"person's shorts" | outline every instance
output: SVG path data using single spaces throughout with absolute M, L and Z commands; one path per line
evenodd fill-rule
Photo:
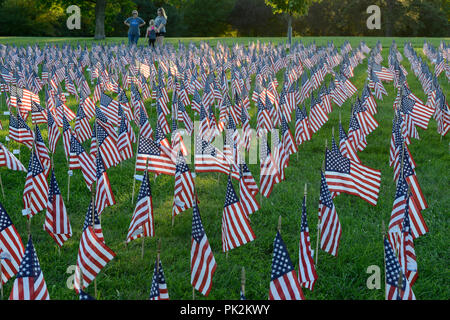
M 157 32 L 156 35 L 156 37 L 165 36 L 165 32 Z

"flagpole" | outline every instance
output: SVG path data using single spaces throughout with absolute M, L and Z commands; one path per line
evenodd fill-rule
M 145 258 L 144 257 L 144 252 L 145 234 L 142 238 L 141 249 L 141 259 Z M 148 161 L 146 158 L 146 173 L 148 170 Z
M 1 177 L 1 173 L 0 176 L 0 184 L 3 197 L 4 200 L 5 198 L 5 196 L 4 189 Z
M 2 258 L 0 258 L 0 300 L 3 300 L 3 287 L 2 272 L 2 262 L 1 264 Z
M 245 284 L 246 280 L 245 269 L 246 268 L 242 267 L 241 276 L 241 287 L 242 295 L 245 296 Z
M 140 138 L 141 133 L 140 131 L 137 140 L 136 150 L 135 157 L 136 158 L 135 162 L 135 166 L 133 178 L 133 187 L 131 203 L 135 202 L 134 201 L 135 187 L 136 181 L 135 174 L 136 176 L 137 159 L 138 150 Z
M 316 250 L 316 259 L 315 264 L 317 268 L 318 262 L 319 244 L 320 232 L 320 226 L 321 218 L 322 217 L 318 216 L 317 229 Z M 322 164 L 322 170 L 326 169 L 325 168 L 325 159 Z M 325 140 L 325 153 L 327 149 L 327 140 Z M 305 186 L 305 196 L 306 194 L 306 184 Z M 319 206 L 320 204 L 320 198 L 319 200 Z
M 382 229 L 383 245 L 384 262 L 384 272 L 385 278 L 384 276 L 385 284 L 385 288 L 386 286 L 386 254 L 384 246 L 384 239 L 386 231 L 385 224 L 383 220 L 382 221 Z M 385 298 L 386 300 L 386 297 Z

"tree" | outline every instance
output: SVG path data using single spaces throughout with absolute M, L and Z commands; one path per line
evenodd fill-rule
M 100 40 L 105 39 L 105 26 L 104 24 L 105 20 L 105 16 L 106 0 L 98 0 L 96 1 L 95 12 L 95 32 L 94 37 L 96 40 Z
M 288 25 L 288 36 L 289 46 L 292 42 L 292 20 L 294 16 L 301 16 L 306 14 L 310 5 L 313 0 L 266 0 L 266 3 L 271 6 L 274 13 L 284 13 L 286 17 Z

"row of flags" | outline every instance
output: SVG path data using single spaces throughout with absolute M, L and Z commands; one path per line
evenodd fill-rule
M 145 171 L 126 241 L 154 236 L 153 210 L 148 172 L 175 176 L 175 190 L 172 216 L 176 216 L 189 208 L 193 208 L 193 224 L 191 252 L 191 285 L 205 296 L 209 294 L 216 265 L 202 225 L 196 198 L 194 177 L 186 163 L 181 136 L 175 134 L 179 118 L 187 131 L 192 130 L 192 122 L 185 108 L 189 106 L 200 116 L 201 133 L 196 142 L 195 172 L 217 172 L 227 174 L 228 178 L 222 222 L 222 250 L 226 252 L 256 239 L 248 217 L 261 207 L 256 200 L 256 193 L 269 197 L 275 184 L 285 180 L 284 170 L 298 145 L 308 140 L 327 122 L 334 102 L 340 106 L 358 91 L 350 80 L 354 69 L 369 51 L 363 42 L 355 51 L 347 41 L 338 54 L 332 43 L 325 48 L 298 44 L 292 47 L 288 57 L 279 47 L 250 44 L 247 49 L 236 45 L 231 51 L 219 44 L 215 50 L 206 45 L 186 48 L 179 46 L 180 56 L 189 56 L 185 63 L 171 49 L 151 57 L 145 52 L 126 51 L 121 47 L 93 47 L 91 51 L 78 47 L 73 53 L 68 46 L 59 51 L 46 47 L 44 56 L 37 47 L 11 50 L 9 55 L 19 52 L 38 65 L 48 58 L 37 81 L 27 81 L 26 70 L 16 76 L 2 66 L 3 91 L 9 95 L 7 103 L 10 111 L 10 138 L 26 145 L 32 150 L 24 192 L 24 203 L 28 218 L 46 208 L 48 216 L 48 231 L 60 245 L 71 236 L 71 229 L 53 170 L 49 187 L 46 178 L 52 165 L 37 124 L 48 124 L 49 148 L 54 154 L 62 126 L 63 146 L 70 170 L 81 169 L 87 186 L 93 194 L 84 225 L 77 262 L 76 290 L 82 297 L 86 288 L 101 270 L 116 255 L 104 243 L 99 217 L 106 207 L 116 204 L 107 173 L 108 168 L 133 157 L 132 143 L 137 140 L 136 171 Z M 320 213 L 321 248 L 336 256 L 341 230 L 332 198 L 342 192 L 357 195 L 373 205 L 377 203 L 380 179 L 379 171 L 362 165 L 356 153 L 367 147 L 366 136 L 379 126 L 374 117 L 376 106 L 369 81 L 352 107 L 348 135 L 339 124 L 339 148 L 334 142 L 332 150 L 326 150 L 324 171 L 322 175 Z M 251 97 L 257 106 L 257 135 L 262 139 L 260 189 L 239 153 L 239 148 L 248 149 L 250 135 L 238 136 L 236 124 L 249 127 L 249 77 L 257 73 L 255 88 Z M 10 91 L 24 84 L 36 92 L 45 88 L 47 109 L 31 98 L 32 108 L 28 111 L 28 101 L 23 94 Z M 157 261 L 154 272 L 151 297 L 167 298 L 161 262 Z M 74 114 L 67 106 L 60 87 L 63 80 L 67 91 L 79 100 L 79 109 Z M 143 101 L 149 97 L 155 100 L 157 127 L 153 130 Z M 314 279 L 313 265 L 308 264 L 309 272 L 296 279 L 306 287 L 313 289 Z M 278 126 L 282 130 L 281 141 L 276 134 L 273 152 L 268 145 L 266 134 Z M 211 143 L 222 131 L 226 131 L 226 142 L 223 152 Z M 92 97 L 84 72 L 88 70 L 97 82 Z M 280 94 L 275 73 L 286 67 L 285 78 Z M 302 223 L 302 246 L 308 247 L 307 220 Z M 289 131 L 288 123 L 294 110 L 296 115 L 295 138 Z M 304 105 L 302 110 L 297 106 L 310 97 L 311 105 L 309 116 Z M 172 143 L 165 137 L 171 132 L 166 117 L 172 113 Z M 35 128 L 34 132 L 25 124 L 30 110 Z M 276 235 L 277 250 L 284 251 L 281 236 Z M 322 83 L 329 72 L 334 77 L 328 87 Z M 58 63 L 58 59 L 65 61 L 61 53 L 67 53 L 67 69 Z M 232 183 L 232 179 L 239 180 L 239 200 Z M 133 120 L 140 130 L 137 139 L 130 124 Z M 220 111 L 218 122 L 212 110 L 215 101 Z M 91 138 L 91 147 L 88 153 L 81 144 Z M 172 92 L 172 112 L 168 109 L 170 89 Z M 121 89 L 117 71 L 125 76 Z M 131 95 L 129 101 L 124 90 L 129 84 Z M 420 124 L 420 118 L 413 111 L 411 118 Z M 381 64 L 379 52 L 373 56 L 376 63 Z M 107 91 L 118 93 L 117 100 L 108 95 Z M 303 298 L 300 289 L 292 298 Z M 228 83 L 225 72 L 229 70 L 232 77 Z M 380 75 L 373 64 L 371 74 Z M 339 74 L 332 69 L 340 65 Z M 69 123 L 75 119 L 75 130 Z M 18 109 L 17 116 L 12 113 L 13 108 Z M 89 120 L 95 117 L 92 129 Z M 310 70 L 309 78 L 304 67 Z M 8 150 L 9 159 L 14 159 Z M 305 261 L 309 254 L 306 250 Z

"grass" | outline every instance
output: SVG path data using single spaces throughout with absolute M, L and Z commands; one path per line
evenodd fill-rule
M 241 267 L 246 268 L 246 295 L 248 299 L 267 299 L 268 295 L 273 244 L 279 215 L 282 216 L 282 235 L 294 265 L 298 269 L 298 247 L 301 206 L 304 184 L 308 184 L 307 210 L 311 241 L 315 247 L 318 202 L 321 164 L 324 158 L 324 141 L 330 142 L 332 129 L 338 125 L 338 109 L 335 105 L 328 122 L 314 135 L 312 140 L 300 146 L 298 154 L 291 156 L 290 164 L 286 171 L 286 180 L 275 186 L 270 198 L 262 200 L 261 209 L 251 216 L 251 225 L 256 236 L 256 240 L 225 255 L 221 250 L 221 217 L 225 198 L 226 176 L 213 173 L 198 174 L 196 185 L 200 202 L 199 207 L 205 229 L 217 263 L 211 293 L 206 298 L 197 293 L 195 299 L 239 299 Z M 148 299 L 157 248 L 157 239 L 162 239 L 161 259 L 171 299 L 191 299 L 190 271 L 191 209 L 176 217 L 174 226 L 171 225 L 174 177 L 161 176 L 151 182 L 154 210 L 156 238 L 145 239 L 145 256 L 141 259 L 141 240 L 132 241 L 126 248 L 124 244 L 134 208 L 131 202 L 134 162 L 130 159 L 121 165 L 109 169 L 108 173 L 117 204 L 106 209 L 102 215 L 102 226 L 106 243 L 117 255 L 97 276 L 98 299 Z M 335 299 L 384 300 L 384 268 L 381 223 L 388 224 L 395 193 L 393 171 L 388 164 L 393 112 L 392 108 L 395 92 L 392 84 L 384 84 L 389 94 L 383 101 L 378 101 L 378 113 L 374 116 L 380 125 L 368 138 L 368 147 L 359 155 L 363 164 L 381 170 L 382 180 L 378 203 L 374 208 L 356 196 L 341 194 L 334 201 L 342 227 L 339 255 L 335 258 L 320 250 L 317 268 L 318 278 L 314 291 L 304 290 L 306 299 Z M 429 207 L 422 213 L 429 228 L 429 233 L 415 241 L 419 277 L 412 289 L 418 299 L 449 299 L 449 247 L 448 234 L 450 201 L 448 196 L 450 161 L 448 136 L 440 139 L 435 122 L 432 118 L 427 131 L 419 129 L 420 140 L 413 140 L 409 148 L 417 164 L 416 172 Z M 63 195 L 74 234 L 58 252 L 57 246 L 42 228 L 45 218 L 45 212 L 38 213 L 31 221 L 31 232 L 51 299 L 79 299 L 75 293 L 67 288 L 66 283 L 72 274 L 66 272 L 68 267 L 76 263 L 81 230 L 91 195 L 85 186 L 81 172 L 76 171 L 70 182 L 70 200 L 67 202 L 67 166 L 61 140 L 55 155 L 56 177 Z M 26 218 L 21 216 L 23 188 L 26 174 L 0 169 L 6 196 L 0 199 L 25 242 L 27 232 Z M 67 41 L 91 44 L 92 40 L 84 38 L 0 38 L 0 43 L 21 45 L 50 43 L 61 44 Z M 332 39 L 338 48 L 347 39 L 355 49 L 362 39 L 372 48 L 379 38 L 318 38 L 301 38 L 305 44 L 315 40 L 317 45 L 324 45 Z M 365 284 L 369 275 L 365 272 L 370 265 L 378 265 L 381 271 L 381 290 L 369 290 Z M 407 79 L 412 91 L 425 102 L 426 97 L 406 58 L 401 62 L 409 72 Z M 256 38 L 186 38 L 182 42 L 209 40 L 212 45 L 219 40 L 229 45 L 235 42 L 246 43 Z M 361 92 L 366 76 L 367 64 L 366 60 L 354 70 L 355 75 L 351 80 Z M 422 54 L 423 38 L 407 39 L 395 38 L 399 49 L 403 54 L 403 42 L 411 39 L 417 52 Z M 350 114 L 350 101 L 341 106 L 342 124 L 347 128 Z M 2 143 L 8 131 L 8 117 L 2 115 L 7 106 L 0 106 L 0 114 L 4 129 L 0 133 Z M 392 38 L 380 38 L 383 45 L 383 64 L 387 66 L 387 58 Z M 22 146 L 20 158 L 24 165 L 28 166 L 29 150 Z M 442 74 L 439 81 L 447 97 L 450 85 Z M 259 164 L 249 166 L 256 180 L 259 181 Z M 15 279 L 11 279 L 4 287 L 6 300 Z M 74 112 L 78 106 L 71 97 L 67 102 Z M 149 99 L 145 103 L 149 113 L 155 114 Z M 256 118 L 252 102 L 252 127 L 255 127 Z M 46 125 L 40 127 L 45 141 L 47 140 Z M 279 41 L 283 38 L 264 38 L 260 41 Z M 111 38 L 108 43 L 127 40 L 123 38 Z M 10 150 L 20 147 L 16 142 L 10 142 Z M 442 39 L 430 39 L 436 47 Z M 93 283 L 86 290 L 94 295 Z M 294 121 L 289 127 L 294 134 Z M 166 39 L 172 43 L 177 43 L 177 39 Z M 279 83 L 284 78 L 278 74 Z M 136 186 L 136 195 L 140 182 Z

